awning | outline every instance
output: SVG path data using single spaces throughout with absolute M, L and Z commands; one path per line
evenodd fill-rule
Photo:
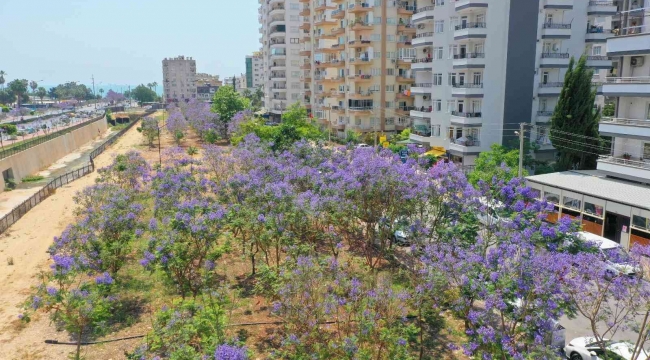
M 423 154 L 424 155 L 431 155 L 435 157 L 441 157 L 445 155 L 446 155 L 446 151 L 444 147 L 433 147 L 428 151 Z

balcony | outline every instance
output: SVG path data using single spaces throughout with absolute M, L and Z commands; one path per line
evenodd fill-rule
M 476 152 L 481 145 L 480 140 L 472 138 L 471 136 L 463 136 L 454 140 L 450 139 L 450 143 L 449 148 L 451 150 L 455 150 L 461 152 Z
M 311 56 L 311 49 L 303 49 L 305 50 L 301 50 L 299 53 L 300 56 Z
M 536 120 L 537 123 L 546 123 L 550 122 L 550 120 L 553 114 L 553 111 L 543 110 L 539 110 L 541 111 L 537 111 L 537 115 Z
M 395 108 L 396 113 L 400 115 L 407 116 L 411 115 L 410 114 L 410 111 L 414 110 L 416 108 L 413 106 L 399 106 Z
M 371 91 L 358 91 L 356 92 L 349 92 L 349 98 L 352 99 L 359 100 L 368 99 L 372 99 L 374 93 Z
M 416 10 L 415 6 L 411 5 L 408 5 L 400 4 L 398 7 L 397 11 L 399 15 L 413 15 Z
M 286 47 L 286 43 L 284 39 L 272 39 L 269 44 L 271 49 L 276 48 L 282 48 Z
M 624 31 L 622 35 L 615 36 L 608 39 L 607 42 L 607 55 L 612 56 L 635 55 L 645 55 L 650 54 L 650 29 L 646 24 L 644 26 L 633 28 L 628 31 Z
M 271 88 L 271 91 L 274 92 L 285 92 L 287 91 L 287 87 L 285 86 L 278 85 Z
M 557 52 L 553 53 L 541 53 L 540 68 L 567 68 L 570 60 L 570 53 L 562 53 Z
M 350 111 L 358 113 L 367 113 L 372 111 L 374 107 L 370 106 L 350 106 L 349 109 Z
M 470 125 L 480 125 L 482 122 L 482 112 L 465 112 L 451 111 L 451 124 Z
M 433 40 L 434 32 L 423 32 L 425 33 L 416 34 L 415 38 L 411 41 L 414 47 L 423 46 L 430 46 L 433 44 Z
M 415 131 L 412 127 L 409 139 L 420 143 L 429 144 L 430 142 L 431 132 Z
M 331 30 L 331 34 L 335 36 L 337 35 L 344 34 L 345 32 L 345 28 L 335 28 Z
M 429 20 L 433 20 L 434 16 L 434 12 L 435 6 L 433 5 L 429 5 L 431 6 L 426 6 L 418 8 L 414 15 L 410 18 L 413 23 L 417 23 L 423 21 Z
M 588 29 L 586 35 L 585 42 L 590 43 L 602 43 L 607 42 L 607 39 L 614 36 L 612 30 L 594 26 L 594 27 Z
M 414 70 L 429 70 L 433 68 L 433 63 L 431 58 L 424 58 L 420 59 L 413 59 L 412 63 L 411 64 L 411 69 Z
M 454 55 L 453 66 L 454 69 L 481 68 L 485 67 L 485 53 L 465 53 L 463 54 L 458 54 Z
M 336 6 L 330 3 L 329 5 L 326 0 L 320 0 L 315 6 L 315 11 L 321 11 L 329 9 L 331 9 L 330 10 L 338 8 Z
M 543 39 L 570 39 L 571 35 L 571 29 L 572 25 L 569 23 L 544 23 L 542 27 L 541 35 Z
M 314 21 L 314 25 L 316 26 L 333 25 L 337 25 L 338 23 L 339 22 L 335 19 L 329 19 L 325 16 L 323 16 L 323 17 Z
M 411 117 L 415 117 L 423 119 L 429 119 L 431 118 L 432 106 L 427 107 L 429 108 L 421 107 L 418 109 L 419 108 L 415 108 L 409 112 Z
M 309 7 L 307 6 L 302 9 L 299 14 L 301 16 L 310 16 L 311 12 Z
M 358 3 L 353 3 L 348 5 L 348 11 L 351 13 L 357 14 L 369 12 L 373 10 L 373 8 L 369 3 L 365 2 L 356 2 Z
M 305 69 L 311 69 L 311 62 L 309 61 L 307 61 L 303 63 L 300 68 L 304 70 Z
M 431 83 L 415 83 L 411 88 L 411 92 L 414 94 L 427 94 L 427 95 L 431 93 L 433 84 Z
M 331 17 L 337 19 L 341 19 L 345 18 L 345 10 L 339 9 L 332 11 Z
M 366 47 L 371 45 L 371 40 L 369 39 L 359 39 L 355 40 L 351 40 L 348 42 L 348 46 L 352 48 L 359 48 Z
M 330 66 L 333 67 L 344 67 L 346 62 L 345 59 L 334 59 L 330 61 Z
M 285 9 L 282 5 L 281 7 L 277 7 L 273 8 L 270 10 L 268 15 L 272 17 L 272 16 L 277 15 L 282 15 L 285 13 Z
M 283 29 L 272 29 L 269 34 L 270 37 L 282 37 L 286 36 L 286 31 Z
M 397 42 L 397 48 L 411 48 L 412 42 L 411 40 L 402 40 Z
M 370 24 L 362 20 L 358 19 L 357 19 L 350 23 L 350 28 L 351 26 L 352 30 L 358 31 L 363 30 L 372 30 L 373 26 Z
M 416 33 L 416 29 L 415 25 L 411 24 L 407 24 L 401 23 L 398 26 L 398 32 L 400 32 L 404 34 L 414 34 Z
M 538 94 L 540 97 L 547 96 L 558 96 L 560 93 L 564 84 L 563 82 L 548 82 L 544 83 L 540 83 L 539 85 Z
M 597 163 L 597 169 L 617 177 L 624 177 L 633 180 L 647 182 L 650 177 L 650 161 L 633 160 L 629 159 L 611 156 L 600 156 Z
M 299 29 L 305 30 L 309 30 L 311 27 L 311 23 L 309 22 L 303 22 L 299 27 Z
M 404 74 L 398 74 L 396 77 L 396 81 L 399 83 L 414 83 L 415 81 L 415 79 L 413 75 L 408 75 L 408 76 Z
M 569 10 L 573 9 L 573 0 L 543 0 L 541 1 L 545 1 L 544 8 L 545 9 L 567 10 Z
M 618 10 L 617 6 L 615 5 L 613 1 L 589 1 L 587 10 L 589 15 L 602 16 L 613 16 L 617 14 Z
M 464 14 L 469 13 L 473 11 L 484 9 L 488 7 L 488 0 L 455 0 L 455 9 L 457 13 Z
M 459 41 L 466 41 L 474 39 L 485 39 L 487 36 L 486 22 L 469 22 L 455 26 L 454 40 Z
M 646 119 L 635 119 L 613 118 L 602 118 L 599 125 L 599 130 L 601 134 L 606 134 L 606 136 L 635 137 L 642 137 L 650 139 L 650 120 Z
M 484 92 L 482 83 L 478 84 L 470 83 L 466 83 L 462 84 L 456 84 L 452 85 L 452 97 L 465 97 L 476 98 L 483 97 Z
M 591 68 L 598 69 L 610 69 L 612 66 L 612 61 L 609 57 L 605 56 L 587 56 L 587 60 L 586 65 Z
M 372 75 L 368 74 L 358 74 L 356 75 L 351 75 L 347 78 L 355 82 L 367 82 L 371 81 L 372 77 Z
M 283 73 L 286 69 L 286 64 L 277 64 L 275 63 L 271 65 L 270 68 L 271 71 L 283 71 Z
M 603 95 L 608 96 L 649 97 L 650 95 L 650 77 L 611 77 L 606 79 L 606 81 L 603 85 Z

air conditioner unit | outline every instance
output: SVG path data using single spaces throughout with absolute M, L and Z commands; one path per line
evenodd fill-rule
M 423 24 L 418 24 L 417 28 L 420 29 L 424 29 L 425 27 L 425 25 Z
M 428 96 L 423 96 L 423 99 L 426 100 L 428 99 Z
M 631 66 L 634 67 L 640 67 L 644 65 L 644 57 L 640 56 L 635 56 L 631 57 Z
M 392 59 L 391 61 L 392 63 L 396 63 L 396 59 Z

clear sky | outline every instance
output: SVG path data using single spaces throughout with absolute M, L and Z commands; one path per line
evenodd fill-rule
M 154 82 L 162 83 L 162 58 L 183 55 L 193 57 L 197 62 L 197 71 L 226 76 L 245 72 L 245 56 L 259 49 L 258 0 L 0 0 L 0 70 L 7 72 L 6 79 L 25 78 L 29 80 L 43 80 L 42 84 L 53 85 L 68 81 L 90 84 L 90 78 L 94 74 L 96 84 L 135 84 Z

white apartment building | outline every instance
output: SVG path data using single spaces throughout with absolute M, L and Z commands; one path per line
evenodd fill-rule
M 179 56 L 175 58 L 166 58 L 162 61 L 163 75 L 163 84 L 164 98 L 166 102 L 175 101 L 188 101 L 197 96 L 196 73 L 196 61 L 189 57 Z
M 300 46 L 299 42 L 301 21 L 300 14 L 300 4 L 298 0 L 260 0 L 259 16 L 262 50 L 264 77 L 265 106 L 269 111 L 272 120 L 279 120 L 283 111 L 290 104 L 301 101 L 300 56 Z
M 256 52 L 252 55 L 246 56 L 246 87 L 252 89 L 256 89 L 264 86 L 264 63 L 263 56 L 261 52 Z
M 617 13 L 617 2 L 577 0 L 418 0 L 416 13 L 412 17 L 417 33 L 412 45 L 416 50 L 416 58 L 412 66 L 416 80 L 411 92 L 415 95 L 414 108 L 410 113 L 413 123 L 411 139 L 432 146 L 444 147 L 454 161 L 464 165 L 472 165 L 480 152 L 489 150 L 491 145 L 512 143 L 520 123 L 548 125 L 563 84 L 563 79 L 571 57 L 579 58 L 583 54 L 588 55 L 588 66 L 595 69 L 598 77 L 605 77 L 613 63 L 605 54 L 605 42 L 613 35 L 611 17 Z M 540 144 L 539 156 L 552 153 L 553 149 L 543 126 L 531 138 Z
M 650 245 L 650 2 L 641 0 L 622 0 L 617 3 L 620 12 L 612 21 L 615 36 L 608 36 L 606 43 L 606 54 L 613 59 L 614 68 L 602 85 L 602 95 L 615 100 L 615 117 L 602 119 L 599 127 L 600 135 L 611 137 L 609 155 L 599 157 L 596 171 L 572 171 L 528 177 L 528 184 L 539 191 L 541 196 L 556 204 L 556 210 L 552 218 L 565 215 L 581 219 L 585 230 L 615 241 L 627 248 L 636 243 Z M 608 3 L 600 1 L 593 3 L 604 7 Z

